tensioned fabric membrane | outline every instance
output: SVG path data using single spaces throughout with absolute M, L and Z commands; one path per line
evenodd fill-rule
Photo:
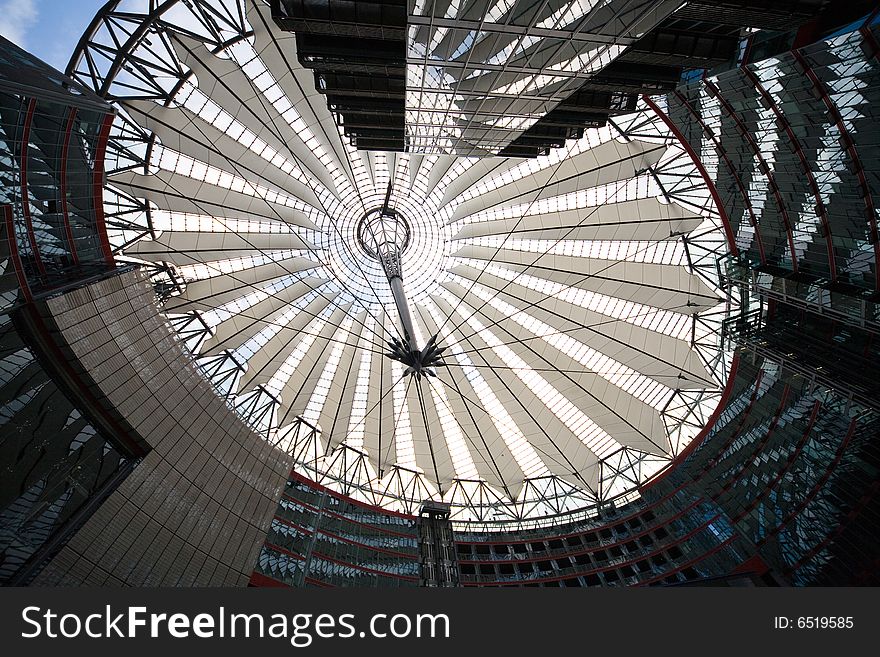
M 691 441 L 715 407 L 727 372 L 719 329 L 731 303 L 720 290 L 715 261 L 726 250 L 721 223 L 699 171 L 660 117 L 644 102 L 633 115 L 619 117 L 539 159 L 467 158 L 437 153 L 358 152 L 345 138 L 308 72 L 297 63 L 295 37 L 276 28 L 266 2 L 217 2 L 136 3 L 122 1 L 96 18 L 70 69 L 73 76 L 112 99 L 119 111 L 111 136 L 104 196 L 111 241 L 121 262 L 136 262 L 154 270 L 158 304 L 215 387 L 266 439 L 293 451 L 300 473 L 351 496 L 398 511 L 413 511 L 427 498 L 447 500 L 459 521 L 540 519 L 564 512 L 594 513 L 601 504 L 635 497 L 638 485 L 660 471 Z M 362 218 L 382 207 L 390 183 L 390 205 L 405 222 L 409 238 L 402 253 L 403 282 L 420 346 L 433 337 L 445 350 L 435 376 L 415 377 L 385 354 L 402 331 L 385 271 L 357 240 Z

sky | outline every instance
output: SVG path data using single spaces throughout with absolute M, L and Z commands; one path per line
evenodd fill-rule
M 0 0 L 0 34 L 62 71 L 66 68 L 69 59 L 81 36 L 100 7 L 104 5 L 107 0 Z

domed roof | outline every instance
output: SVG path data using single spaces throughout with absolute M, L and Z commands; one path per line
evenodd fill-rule
M 359 152 L 348 142 L 307 70 L 296 61 L 296 38 L 273 24 L 267 2 L 221 2 L 165 2 L 150 13 L 138 13 L 136 3 L 122 2 L 95 21 L 71 72 L 114 101 L 120 111 L 111 136 L 105 192 L 108 226 L 119 260 L 152 268 L 160 307 L 220 394 L 271 442 L 292 451 L 298 471 L 325 485 L 387 508 L 411 512 L 428 497 L 451 502 L 456 520 L 522 520 L 578 510 L 592 514 L 599 504 L 630 497 L 689 443 L 714 409 L 726 372 L 719 331 L 730 302 L 720 287 L 715 259 L 726 251 L 719 218 L 694 163 L 648 104 L 536 159 L 458 157 L 436 152 Z M 364 219 L 382 208 L 390 185 L 390 203 L 408 232 L 399 264 L 419 346 L 433 340 L 444 351 L 431 376 L 414 376 L 387 354 L 403 334 L 383 264 L 363 246 Z

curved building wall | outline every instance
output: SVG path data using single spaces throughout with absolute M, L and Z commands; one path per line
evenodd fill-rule
M 265 543 L 262 548 L 251 582 L 254 586 L 385 587 L 418 586 L 420 575 L 417 518 L 388 511 L 353 500 L 292 473 L 279 502 Z
M 89 401 L 74 379 L 63 375 L 67 363 L 46 351 L 34 332 L 34 300 L 106 274 L 115 267 L 105 248 L 106 235 L 100 227 L 102 151 L 106 138 L 102 128 L 113 118 L 113 109 L 105 101 L 4 39 L 0 38 L 0 281 L 0 584 L 28 584 L 136 465 L 146 452 Z
M 122 584 L 134 586 L 231 586 L 247 584 L 290 466 L 290 456 L 273 448 L 242 422 L 199 373 L 168 326 L 159 315 L 146 273 L 132 270 L 44 301 L 39 311 L 57 345 L 90 377 L 96 398 L 119 415 L 150 448 L 140 464 L 91 517 L 34 581 L 38 585 Z

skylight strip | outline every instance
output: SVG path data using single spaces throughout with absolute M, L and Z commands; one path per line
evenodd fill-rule
M 459 244 L 518 252 L 539 254 L 543 257 L 558 255 L 607 261 L 620 261 L 681 266 L 687 264 L 687 254 L 683 244 L 678 240 L 663 240 L 654 242 L 614 240 L 567 240 L 511 238 L 499 236 L 483 236 L 459 240 Z
M 350 182 L 321 143 L 315 136 L 258 55 L 249 41 L 238 41 L 226 50 L 264 97 L 276 110 L 303 142 L 308 150 L 312 152 L 331 175 L 337 188 L 341 192 L 350 186 Z
M 426 155 L 423 158 L 418 170 L 410 182 L 410 187 L 415 193 L 417 197 L 423 201 L 427 201 L 429 196 L 430 191 L 428 185 L 428 177 L 439 159 L 436 155 Z
M 312 347 L 318 336 L 337 307 L 331 304 L 315 317 L 311 319 L 303 330 L 297 335 L 301 338 L 298 344 L 268 381 L 265 387 L 276 397 L 280 397 L 282 391 L 285 387 L 302 360 Z M 305 307 L 319 297 L 319 292 L 315 291 L 305 296 L 299 305 Z
M 595 373 L 613 385 L 659 411 L 663 409 L 674 391 L 668 387 L 608 356 L 550 325 L 498 298 L 494 291 L 477 282 L 471 289 L 471 293 L 518 324 L 533 335 L 538 337 L 561 353 L 574 360 L 584 367 L 586 371 Z M 458 275 L 451 278 L 460 285 L 468 286 L 473 282 Z M 523 361 L 524 367 L 531 371 L 532 367 Z
M 560 283 L 521 272 L 517 272 L 495 263 L 490 263 L 483 269 L 488 273 L 545 295 L 603 315 L 681 340 L 690 340 L 692 318 L 688 315 L 654 307 L 584 289 L 579 287 L 567 286 Z
M 444 385 L 439 381 L 431 380 L 429 384 L 433 401 L 438 415 L 446 444 L 453 463 L 453 468 L 457 478 L 472 480 L 480 479 L 479 473 L 471 455 L 466 439 L 460 428 L 459 424 L 450 408 Z
M 563 62 L 543 68 L 543 70 L 558 71 L 568 73 L 596 73 L 611 63 L 628 47 L 623 45 L 609 45 L 596 48 L 589 53 L 578 55 Z M 557 83 L 562 83 L 567 86 L 581 80 L 568 75 L 532 74 L 523 79 L 491 89 L 491 94 L 536 94 L 547 87 Z
M 291 234 L 295 233 L 291 225 L 281 220 L 259 219 L 242 219 L 221 217 L 154 208 L 151 213 L 151 220 L 153 229 L 158 232 L 195 232 L 273 234 Z
M 807 189 L 803 194 L 793 230 L 793 237 L 796 260 L 802 259 L 817 232 L 817 227 L 822 223 L 819 213 L 815 211 L 816 199 L 811 189 Z M 782 107 L 784 100 L 784 88 L 780 80 L 783 74 L 778 60 L 773 58 L 761 64 L 754 71 L 764 89 L 773 100 L 777 107 Z M 817 154 L 815 160 L 817 164 L 829 156 L 834 157 L 835 153 L 822 148 Z M 823 195 L 820 189 L 819 199 L 826 205 L 831 195 Z M 840 147 L 837 143 L 831 148 L 840 151 Z M 776 112 L 772 112 L 775 119 Z
M 433 188 L 429 200 L 433 201 L 438 206 L 442 205 L 442 201 L 443 195 L 450 184 L 465 176 L 467 171 L 482 161 L 480 158 L 472 157 L 461 157 L 453 160 L 451 165 Z M 439 157 L 435 155 L 435 156 L 439 161 Z M 474 184 L 478 181 L 474 180 Z
M 308 302 L 309 295 L 315 295 L 311 300 L 317 297 L 320 289 L 327 284 L 321 284 L 315 291 L 303 296 L 298 302 L 293 304 L 283 313 L 277 317 L 269 324 L 233 351 L 239 362 L 246 362 L 292 321 L 301 311 Z
M 480 403 L 482 410 L 492 422 L 523 474 L 525 478 L 535 478 L 547 476 L 551 474 L 546 465 L 514 421 L 461 346 L 444 322 L 440 327 L 441 343 L 448 345 L 449 352 L 454 356 Z M 434 317 L 442 317 L 444 313 L 431 299 L 424 304 L 429 307 Z M 480 410 L 473 410 L 474 415 L 481 415 Z M 461 401 L 466 405 L 471 402 L 465 400 Z
M 369 151 L 367 156 L 372 158 L 373 164 L 373 173 L 376 191 L 381 193 L 384 201 L 384 195 L 391 177 L 389 162 L 389 154 L 383 152 L 373 151 Z
M 394 439 L 396 459 L 395 464 L 414 470 L 419 467 L 416 461 L 414 443 L 408 405 L 408 385 L 412 379 L 403 376 L 403 365 L 397 361 L 392 361 L 392 379 L 395 383 L 392 389 L 394 429 Z
M 662 191 L 653 176 L 647 174 L 620 181 L 616 181 L 556 196 L 551 196 L 507 206 L 490 208 L 473 213 L 457 221 L 454 226 L 459 227 L 473 223 L 489 221 L 546 215 L 562 211 L 593 208 L 614 203 L 656 198 L 662 195 Z
M 314 189 L 325 194 L 329 192 L 320 181 L 273 147 L 203 93 L 187 79 L 183 84 L 175 101 L 206 123 L 220 131 L 284 173 Z
M 313 425 L 317 425 L 330 391 L 330 387 L 338 369 L 344 350 L 349 346 L 348 341 L 354 322 L 354 317 L 349 315 L 342 323 L 332 337 L 336 341 L 333 346 L 329 357 L 315 385 L 302 417 Z
M 364 443 L 366 415 L 370 396 L 370 382 L 373 352 L 372 348 L 361 349 L 360 359 L 348 427 L 344 442 L 355 449 L 363 449 Z M 362 338 L 376 334 L 376 321 L 372 315 L 368 315 L 362 334 Z
M 309 258 L 312 252 L 292 249 L 263 251 L 258 254 L 194 264 L 177 266 L 177 272 L 187 283 L 209 279 L 214 277 L 236 273 L 274 262 L 279 263 L 296 257 Z
M 609 126 L 585 131 L 584 136 L 578 140 L 572 140 L 566 148 L 552 149 L 549 154 L 543 157 L 527 159 L 515 166 L 495 175 L 490 175 L 478 181 L 455 199 L 456 203 L 472 199 L 545 170 L 554 168 L 564 160 L 568 159 L 597 147 L 609 141 L 614 137 Z
M 487 327 L 476 317 L 472 307 L 465 309 L 466 302 L 459 304 L 457 299 L 445 288 L 439 293 L 453 308 L 457 308 L 457 313 L 471 328 L 514 373 L 543 404 L 589 449 L 600 459 L 607 457 L 621 448 L 620 444 L 586 415 L 512 350 L 507 346 Z
M 156 145 L 152 151 L 151 164 L 159 168 L 218 188 L 224 191 L 230 191 L 295 209 L 303 213 L 314 222 L 320 222 L 325 213 L 300 199 L 272 189 L 260 184 L 251 182 L 244 178 L 200 161 L 162 145 Z M 222 198 L 222 194 L 217 195 Z
M 302 274 L 290 274 L 258 286 L 251 291 L 243 294 L 239 297 L 201 314 L 202 319 L 211 330 L 231 318 L 241 313 L 302 280 Z

